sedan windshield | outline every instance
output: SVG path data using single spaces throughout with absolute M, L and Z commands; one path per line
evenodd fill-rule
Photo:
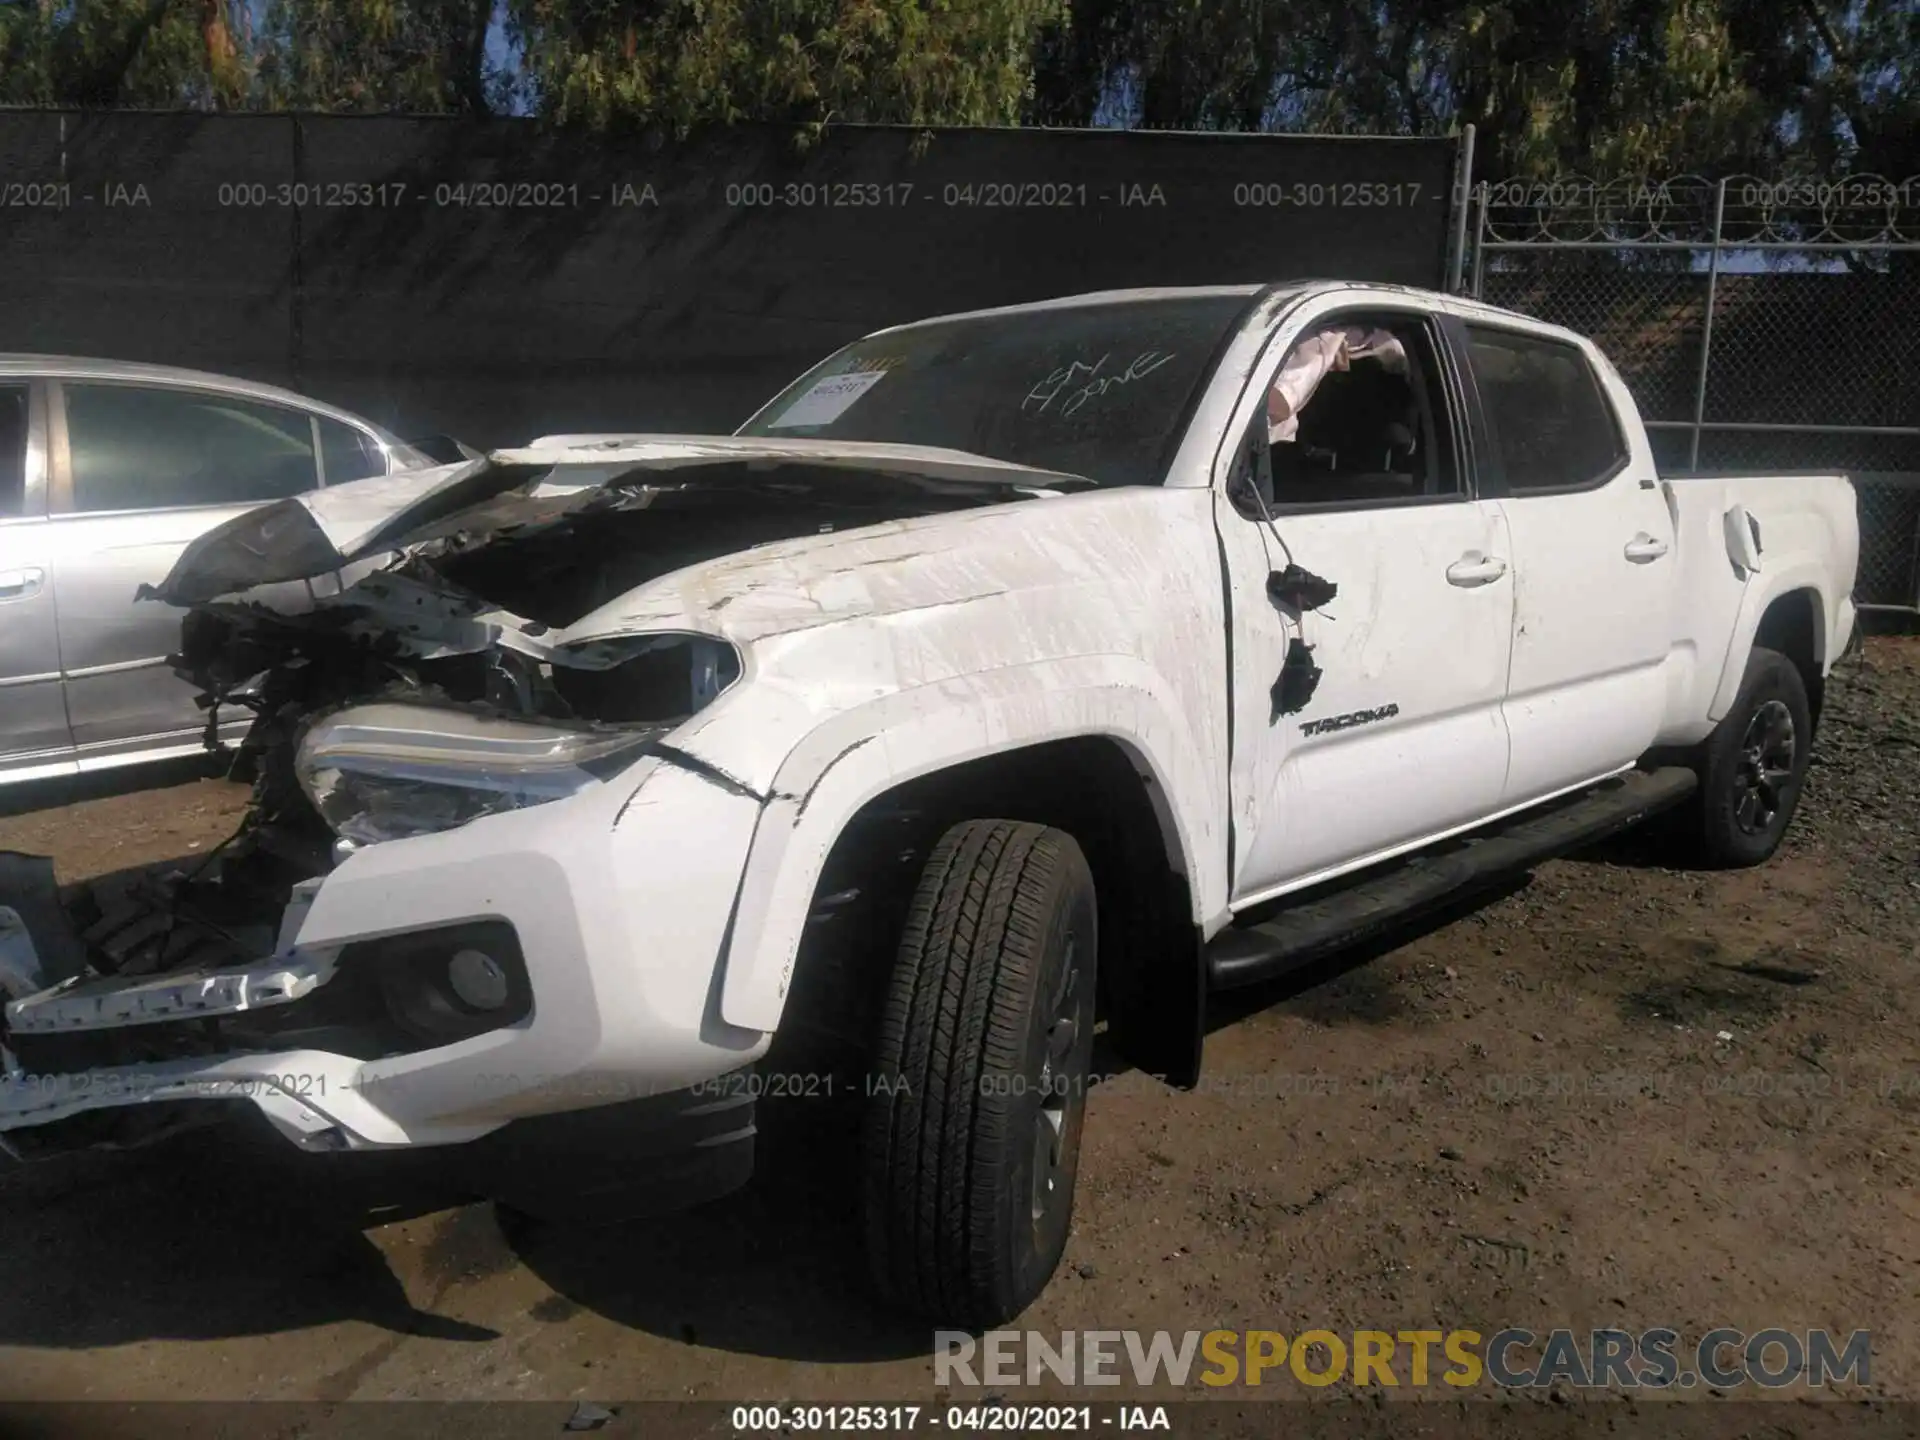
M 882 333 L 846 346 L 786 389 L 740 429 L 742 435 L 914 444 L 958 449 L 1025 466 L 1074 473 L 1109 486 L 1161 484 L 1192 406 L 1253 298 L 1245 293 L 1189 295 L 1019 311 L 931 322 Z

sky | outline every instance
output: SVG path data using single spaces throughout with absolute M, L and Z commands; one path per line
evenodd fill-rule
M 505 0 L 496 0 L 487 36 L 485 51 L 488 64 L 492 68 L 518 76 L 521 70 L 522 57 L 519 48 L 513 44 L 506 31 L 505 22 L 506 9 Z M 511 113 L 522 114 L 527 113 L 523 97 L 514 104 Z

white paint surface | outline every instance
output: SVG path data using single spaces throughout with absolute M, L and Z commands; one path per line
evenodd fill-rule
M 902 781 L 987 754 L 1064 737 L 1107 736 L 1146 778 L 1169 861 L 1190 883 L 1194 923 L 1210 935 L 1240 909 L 1431 841 L 1568 784 L 1629 764 L 1650 744 L 1697 741 L 1727 709 L 1766 604 L 1796 588 L 1816 595 L 1823 666 L 1847 639 L 1858 542 L 1851 487 L 1835 476 L 1657 482 L 1640 420 L 1616 373 L 1588 346 L 1632 443 L 1632 464 L 1605 486 L 1582 494 L 1280 517 L 1278 531 L 1296 560 L 1340 585 L 1335 603 L 1296 622 L 1276 610 L 1263 587 L 1283 558 L 1270 528 L 1239 516 L 1220 495 L 1240 436 L 1256 421 L 1291 338 L 1352 308 L 1396 306 L 1486 318 L 1568 340 L 1567 333 L 1467 302 L 1389 287 L 1323 283 L 1278 294 L 1231 344 L 1161 487 L 1058 494 L 762 545 L 652 578 L 539 643 L 547 647 L 665 633 L 713 635 L 739 649 L 742 678 L 668 737 L 675 750 L 572 798 L 358 851 L 319 884 L 298 924 L 294 953 L 328 954 L 352 940 L 485 916 L 511 920 L 530 958 L 537 1009 L 527 1025 L 392 1061 L 300 1054 L 175 1063 L 147 1094 L 211 1094 L 242 1072 L 328 1074 L 328 1106 L 276 1094 L 259 1101 L 292 1136 L 338 1129 L 358 1144 L 452 1143 L 521 1116 L 714 1077 L 755 1059 L 781 1021 L 801 932 L 825 856 L 855 810 Z M 1073 478 L 937 448 L 740 437 L 556 436 L 476 462 L 335 487 L 302 500 L 344 555 L 407 507 L 495 466 L 548 467 L 551 491 L 723 463 L 785 463 L 1073 491 Z M 1326 675 L 1308 710 L 1276 718 L 1268 694 L 1293 635 L 1313 644 Z M 1763 527 L 1763 566 L 1739 572 L 1729 558 L 1724 516 L 1737 505 Z M 35 1103 L 17 1086 L 0 1100 L 0 1129 L 114 1101 Z M 1309 734 L 1305 720 L 1378 708 L 1380 721 Z M 533 643 L 512 617 L 492 616 L 499 644 Z M 1669 547 L 1648 564 L 1624 555 L 1642 535 Z M 1446 573 L 1470 559 L 1492 578 L 1463 587 Z

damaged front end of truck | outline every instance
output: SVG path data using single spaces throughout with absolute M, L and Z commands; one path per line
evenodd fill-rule
M 531 1012 L 534 983 L 511 927 L 480 919 L 410 952 L 406 936 L 318 952 L 300 945 L 302 922 L 327 877 L 361 851 L 600 789 L 651 757 L 673 757 L 672 733 L 741 680 L 748 660 L 718 617 L 735 597 L 692 582 L 634 614 L 616 603 L 638 588 L 758 546 L 1056 492 L 1074 479 L 916 447 L 640 437 L 537 446 L 405 477 L 386 477 L 260 508 L 200 538 L 148 596 L 186 609 L 174 669 L 198 688 L 209 742 L 254 789 L 239 829 L 206 856 L 55 892 L 49 864 L 14 855 L 0 871 L 0 978 L 7 1002 L 0 1037 L 0 1142 L 17 1155 L 142 1141 L 217 1108 L 145 1102 L 223 1098 L 222 1064 L 252 1054 L 318 1054 L 368 1063 L 405 1057 L 518 1023 Z M 299 1095 L 247 1095 L 294 1139 L 330 1133 L 304 1115 Z M 237 748 L 221 745 L 240 719 L 249 722 Z

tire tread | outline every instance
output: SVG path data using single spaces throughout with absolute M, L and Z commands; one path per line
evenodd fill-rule
M 1086 879 L 1085 862 L 1068 835 L 1028 821 L 970 820 L 952 827 L 932 850 L 908 910 L 895 969 L 881 1013 L 875 1068 L 876 1094 L 867 1107 L 865 1189 L 869 1265 L 881 1290 L 904 1307 L 957 1320 L 991 1323 L 1003 1317 L 1017 1278 L 1006 1270 L 1007 1249 L 999 1230 L 1011 1177 L 1004 1163 L 1014 1111 L 1008 1097 L 988 1093 L 983 1077 L 1016 1072 L 1022 1061 L 1033 988 L 1042 974 L 1048 925 L 1064 887 Z
M 1741 868 L 1759 864 L 1771 857 L 1790 825 L 1805 781 L 1813 730 L 1804 680 L 1788 655 L 1758 645 L 1751 651 L 1734 704 L 1711 736 L 1701 745 L 1698 767 L 1701 783 L 1694 800 L 1673 817 L 1669 834 L 1684 862 L 1709 869 Z M 1731 768 L 1737 763 L 1737 750 L 1753 711 L 1764 698 L 1784 699 L 1793 713 L 1796 730 L 1798 772 L 1782 823 L 1770 843 L 1761 844 L 1736 828 L 1728 795 Z

